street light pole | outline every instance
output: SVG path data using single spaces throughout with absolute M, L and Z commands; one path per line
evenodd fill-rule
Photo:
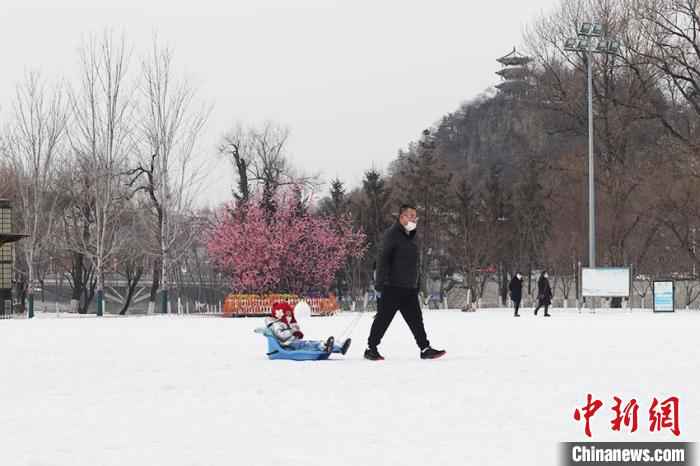
M 615 54 L 620 50 L 617 41 L 604 38 L 602 32 L 602 27 L 599 23 L 587 22 L 581 25 L 576 37 L 567 39 L 563 49 L 567 51 L 582 53 L 586 60 L 587 78 L 588 143 L 589 199 L 589 268 L 595 268 L 596 264 L 595 212 L 595 188 L 594 165 L 594 134 L 593 97 L 592 63 L 594 53 Z
M 594 136 L 593 95 L 592 62 L 594 53 L 615 54 L 619 52 L 619 44 L 614 40 L 608 40 L 603 37 L 601 24 L 593 22 L 586 22 L 581 24 L 577 37 L 567 39 L 564 45 L 564 50 L 582 53 L 586 61 L 587 76 L 588 138 L 588 155 L 589 161 L 588 165 L 589 211 L 589 268 L 596 268 L 595 205 L 594 149 Z M 593 297 L 590 297 L 590 308 L 594 309 Z
M 586 54 L 588 81 L 588 129 L 589 175 L 589 267 L 595 268 L 596 264 L 595 211 L 595 197 L 594 174 L 594 135 L 592 93 L 592 54 L 589 50 Z

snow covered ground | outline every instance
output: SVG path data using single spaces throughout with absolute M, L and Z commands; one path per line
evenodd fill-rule
M 365 314 L 354 332 L 354 344 L 347 357 L 323 362 L 267 361 L 264 339 L 252 331 L 262 320 L 166 316 L 111 318 L 43 316 L 33 320 L 6 320 L 0 322 L 0 464 L 9 466 L 196 465 L 556 465 L 559 441 L 585 441 L 584 424 L 573 420 L 573 410 L 584 405 L 588 392 L 605 403 L 591 421 L 594 441 L 697 441 L 700 436 L 700 387 L 698 334 L 700 311 L 655 316 L 649 311 L 612 311 L 598 312 L 554 311 L 552 319 L 534 318 L 529 310 L 516 320 L 509 310 L 483 310 L 473 313 L 430 311 L 424 315 L 432 345 L 449 351 L 444 359 L 423 362 L 403 321 L 398 314 L 380 348 L 387 361 L 366 362 L 361 357 L 372 316 Z M 649 433 L 648 410 L 652 397 L 662 400 L 673 395 L 680 397 L 680 438 L 667 431 Z M 639 400 L 639 432 L 611 432 L 612 396 Z M 323 337 L 341 332 L 356 315 L 348 314 L 302 322 L 307 336 Z

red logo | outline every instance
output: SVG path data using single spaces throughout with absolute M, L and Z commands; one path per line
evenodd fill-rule
M 679 397 L 672 396 L 661 402 L 654 396 L 649 409 L 649 431 L 654 432 L 668 430 L 676 436 L 680 436 L 679 419 Z M 636 399 L 632 399 L 625 404 L 621 398 L 613 396 L 614 405 L 610 410 L 615 414 L 610 423 L 612 431 L 620 432 L 623 428 L 630 432 L 636 432 L 638 427 L 638 414 L 639 406 Z M 584 432 L 588 437 L 592 437 L 590 425 L 590 420 L 599 410 L 603 406 L 603 402 L 596 399 L 589 392 L 585 406 L 574 409 L 574 420 L 585 422 Z
M 679 399 L 676 397 L 671 397 L 660 403 L 655 397 L 649 410 L 650 426 L 650 431 L 660 431 L 663 429 L 669 429 L 676 436 L 680 436 L 679 421 Z

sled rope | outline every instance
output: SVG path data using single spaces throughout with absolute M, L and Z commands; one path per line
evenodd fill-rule
M 343 339 L 343 338 L 351 336 L 357 326 L 365 313 L 364 311 L 359 311 L 355 317 L 353 318 L 340 335 L 339 339 Z

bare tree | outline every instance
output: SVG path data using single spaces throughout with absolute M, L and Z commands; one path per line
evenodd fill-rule
M 625 46 L 620 53 L 597 55 L 592 65 L 595 142 L 594 153 L 596 166 L 595 189 L 598 194 L 597 203 L 599 264 L 620 265 L 633 263 L 635 257 L 643 254 L 644 243 L 634 239 L 655 234 L 655 222 L 646 222 L 647 213 L 653 203 L 643 189 L 655 172 L 650 169 L 656 156 L 657 142 L 663 136 L 663 126 L 649 115 L 656 111 L 659 97 L 654 76 L 631 56 L 630 50 L 641 47 L 645 41 L 638 35 L 639 27 L 627 2 L 619 0 L 564 0 L 553 14 L 543 18 L 530 28 L 526 37 L 531 51 L 537 59 L 537 94 L 545 109 L 563 118 L 548 130 L 569 131 L 577 144 L 571 147 L 571 155 L 584 153 L 588 119 L 588 113 L 584 104 L 587 61 L 593 54 L 570 53 L 563 50 L 566 38 L 575 34 L 582 22 L 595 18 L 601 23 L 608 36 L 624 39 Z M 574 186 L 581 186 L 588 174 L 579 170 L 580 163 L 572 159 L 568 166 L 559 165 L 557 169 L 567 170 L 569 179 L 578 171 Z
M 93 263 L 97 280 L 97 314 L 102 315 L 106 263 L 118 253 L 123 244 L 122 238 L 117 234 L 121 225 L 116 221 L 125 205 L 123 187 L 128 154 L 133 150 L 133 91 L 127 79 L 129 55 L 124 37 L 116 39 L 112 33 L 105 32 L 100 40 L 92 36 L 80 50 L 81 80 L 71 95 L 73 122 L 69 135 L 73 151 L 90 180 L 87 184 L 94 214 L 94 222 L 89 235 L 81 235 L 71 238 L 70 248 L 85 255 Z
M 261 202 L 266 211 L 272 214 L 275 210 L 275 196 L 280 188 L 286 186 L 298 186 L 308 190 L 316 190 L 320 184 L 317 175 L 306 175 L 296 172 L 290 163 L 287 151 L 287 142 L 289 135 L 289 130 L 277 124 L 268 121 L 259 127 L 244 128 L 242 124 L 238 124 L 224 136 L 219 148 L 219 153 L 228 158 L 237 177 L 237 190 L 234 190 L 234 196 L 240 202 L 245 202 L 255 193 L 261 193 Z
M 700 118 L 700 3 L 696 0 L 634 0 L 631 4 L 635 22 L 636 41 L 627 41 L 626 45 L 630 51 L 629 65 L 640 75 L 651 75 L 654 79 L 657 104 L 648 110 L 648 114 L 662 123 L 665 130 L 665 137 L 660 139 L 656 144 L 666 169 L 663 174 L 655 173 L 654 185 L 659 188 L 654 218 L 669 232 L 676 246 L 685 253 L 694 264 L 700 264 L 695 245 L 695 232 L 700 222 L 700 212 L 697 205 L 697 183 L 700 178 L 700 144 L 699 140 Z
M 173 53 L 170 49 L 160 47 L 154 40 L 151 54 L 142 61 L 142 80 L 141 88 L 143 101 L 140 110 L 140 140 L 139 149 L 140 157 L 133 169 L 128 172 L 131 177 L 129 184 L 137 193 L 141 193 L 148 204 L 155 220 L 152 230 L 157 248 L 149 252 L 157 259 L 154 264 L 149 311 L 153 313 L 157 291 L 161 290 L 163 311 L 167 313 L 167 291 L 169 286 L 170 262 L 175 261 L 189 249 L 195 236 L 199 233 L 196 222 L 192 222 L 192 202 L 201 181 L 201 167 L 196 160 L 197 143 L 210 112 L 208 108 L 196 108 L 196 91 L 187 80 L 176 78 L 173 66 Z
M 672 136 L 691 148 L 696 155 L 700 146 L 697 135 L 700 112 L 700 2 L 696 0 L 634 0 L 631 4 L 635 19 L 636 41 L 627 41 L 626 46 L 636 59 L 629 62 L 642 74 L 645 66 L 651 66 L 656 72 L 653 76 L 659 80 L 666 101 L 670 106 L 658 110 L 654 116 L 658 117 Z
M 67 159 L 57 171 L 57 188 L 56 193 L 60 215 L 60 227 L 55 230 L 54 239 L 57 246 L 56 257 L 60 269 L 71 288 L 71 308 L 73 312 L 85 314 L 94 297 L 97 284 L 94 264 L 87 256 L 85 245 L 91 245 L 91 236 L 94 232 L 95 217 L 94 204 L 94 191 L 91 186 L 96 180 L 89 169 L 85 165 L 88 160 L 81 158 Z
M 36 284 L 36 269 L 38 261 L 49 245 L 56 218 L 56 196 L 50 191 L 54 186 L 55 167 L 64 155 L 64 143 L 68 115 L 63 88 L 59 86 L 50 91 L 39 74 L 31 71 L 17 88 L 11 121 L 5 130 L 5 139 L 4 151 L 12 167 L 18 203 L 18 207 L 15 211 L 23 230 L 29 234 L 29 238 L 18 244 L 25 257 L 27 269 L 29 304 L 29 316 L 33 317 L 33 295 Z
M 222 142 L 219 147 L 219 154 L 229 158 L 231 164 L 237 177 L 237 190 L 233 190 L 234 198 L 239 202 L 245 203 L 250 199 L 251 193 L 251 188 L 249 178 L 250 165 L 253 158 L 253 148 L 252 148 L 254 137 L 250 131 L 245 130 L 241 124 L 237 124 L 234 128 L 225 135 Z

